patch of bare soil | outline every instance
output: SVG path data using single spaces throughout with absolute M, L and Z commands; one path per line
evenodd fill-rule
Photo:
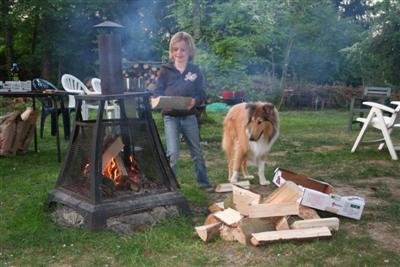
M 311 151 L 316 152 L 328 152 L 340 150 L 345 146 L 341 146 L 337 145 L 335 146 L 322 146 L 316 147 Z
M 373 208 L 388 204 L 389 199 L 400 199 L 400 180 L 392 177 L 377 177 L 366 180 L 360 180 L 347 184 L 339 182 L 335 182 L 334 186 L 338 194 L 345 196 L 350 195 L 360 196 L 365 198 L 366 204 L 364 208 L 363 216 L 368 215 L 377 215 L 369 217 L 375 218 L 373 217 L 379 218 L 378 210 Z M 371 238 L 375 240 L 384 248 L 395 252 L 400 253 L 400 226 L 388 222 L 372 221 L 367 224 L 364 228 L 358 224 L 348 223 L 342 225 L 342 227 L 348 231 L 352 235 L 360 235 L 366 232 Z M 378 197 L 377 192 L 384 192 L 388 197 L 386 198 Z

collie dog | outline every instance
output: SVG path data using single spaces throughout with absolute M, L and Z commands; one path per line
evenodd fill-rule
M 247 164 L 258 167 L 259 184 L 264 185 L 269 184 L 264 175 L 266 159 L 267 155 L 275 141 L 277 140 L 279 133 L 279 116 L 277 110 L 272 103 L 264 102 L 250 102 L 248 103 L 241 103 L 233 106 L 229 111 L 224 119 L 223 130 L 222 147 L 225 152 L 228 164 L 229 176 L 229 181 L 233 183 L 237 182 L 239 177 L 239 168 L 241 167 L 244 178 L 250 179 L 254 177 L 248 174 Z

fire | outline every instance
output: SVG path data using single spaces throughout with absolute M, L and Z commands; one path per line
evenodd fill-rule
M 112 180 L 118 185 L 120 181 L 122 176 L 121 172 L 118 167 L 118 165 L 115 159 L 116 158 L 112 158 L 111 162 L 109 163 L 102 174 Z
M 128 158 L 129 162 L 126 164 L 130 166 L 126 166 L 120 156 L 115 157 L 117 158 L 112 157 L 110 161 L 107 165 L 102 173 L 102 175 L 113 181 L 117 189 L 127 189 L 136 190 L 138 186 L 140 189 L 140 180 L 143 179 L 137 163 L 134 156 L 130 155 Z M 89 175 L 90 167 L 90 163 L 86 163 L 82 171 L 85 177 Z

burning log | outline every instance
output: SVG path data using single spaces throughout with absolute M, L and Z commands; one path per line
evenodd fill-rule
M 114 158 L 120 153 L 124 146 L 121 137 L 117 137 L 108 147 L 103 153 L 102 160 L 102 172 L 104 172 L 107 167 L 111 162 L 113 158 Z

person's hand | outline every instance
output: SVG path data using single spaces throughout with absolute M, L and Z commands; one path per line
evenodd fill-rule
M 195 98 L 193 98 L 192 97 L 191 102 L 188 107 L 187 109 L 189 110 L 193 108 L 194 107 L 196 102 Z

